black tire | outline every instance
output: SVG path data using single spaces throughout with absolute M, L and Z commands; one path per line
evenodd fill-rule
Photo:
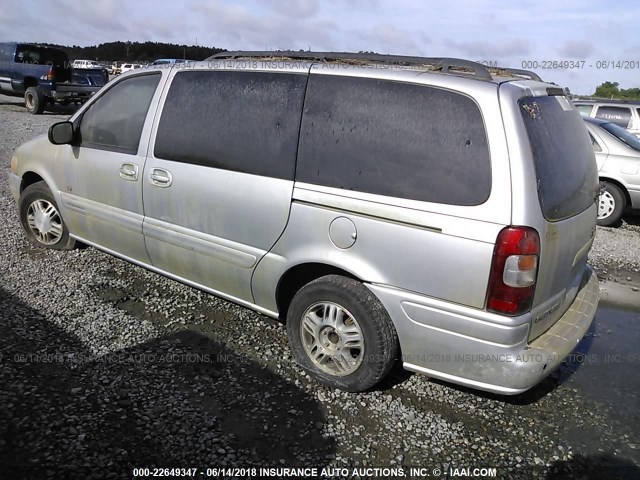
M 43 93 L 36 87 L 29 87 L 25 92 L 24 98 L 25 100 L 25 105 L 28 112 L 34 114 L 40 114 L 44 112 L 44 108 L 46 103 L 46 99 Z
M 386 309 L 373 293 L 361 283 L 353 279 L 337 275 L 328 275 L 311 282 L 298 291 L 290 304 L 287 315 L 287 331 L 290 345 L 295 358 L 310 376 L 327 386 L 353 392 L 365 391 L 379 383 L 390 371 L 399 355 L 399 347 L 396 331 Z M 337 328 L 351 330 L 339 336 L 338 331 L 322 320 L 313 334 L 302 326 L 305 317 L 319 319 L 318 312 L 326 318 L 330 309 L 323 304 L 342 308 L 335 316 Z M 309 343 L 319 346 L 323 340 L 329 348 L 317 347 L 314 351 L 325 365 L 320 368 L 307 351 Z M 359 331 L 362 342 L 362 348 L 350 348 L 354 343 L 354 331 Z M 348 368 L 340 374 L 327 371 L 341 366 L 347 358 Z
M 599 199 L 598 200 L 598 214 L 597 225 L 609 227 L 618 225 L 620 222 L 626 205 L 625 197 L 619 187 L 609 182 L 602 182 L 602 191 Z
M 76 241 L 70 237 L 68 229 L 61 216 L 56 202 L 45 182 L 41 181 L 28 186 L 21 194 L 18 207 L 20 220 L 30 242 L 40 248 L 60 250 L 69 250 L 75 247 Z M 42 212 L 38 218 L 38 211 Z M 50 213 L 44 216 L 45 211 Z

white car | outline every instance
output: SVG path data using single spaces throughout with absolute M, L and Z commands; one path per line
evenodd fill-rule
M 129 63 L 124 63 L 126 64 L 122 64 L 120 73 L 125 73 L 131 70 L 141 68 L 141 65 L 137 64 Z
M 101 67 L 101 65 L 94 61 L 90 60 L 74 60 L 72 64 L 73 69 L 74 68 L 85 69 L 97 68 Z

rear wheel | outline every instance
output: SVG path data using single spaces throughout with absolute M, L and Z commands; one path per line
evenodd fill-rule
M 625 198 L 620 188 L 615 185 L 608 182 L 602 182 L 602 190 L 598 200 L 598 209 L 597 224 L 601 226 L 616 226 L 620 221 L 625 208 Z
M 69 232 L 59 212 L 57 204 L 45 182 L 41 181 L 28 186 L 21 194 L 19 202 L 19 215 L 22 226 L 31 242 L 41 248 L 64 250 L 69 250 L 75 247 L 75 240 L 69 236 Z
M 399 350 L 396 332 L 385 308 L 373 293 L 361 283 L 353 279 L 337 275 L 329 275 L 309 283 L 296 294 L 289 308 L 287 316 L 287 330 L 290 344 L 297 361 L 313 378 L 330 387 L 351 391 L 364 391 L 374 386 L 386 376 L 396 360 Z
M 36 87 L 29 87 L 25 92 L 25 105 L 28 112 L 34 114 L 39 114 L 43 113 L 46 101 L 44 94 Z

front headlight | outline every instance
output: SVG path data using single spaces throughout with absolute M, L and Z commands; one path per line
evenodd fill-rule
M 18 159 L 16 155 L 13 155 L 11 159 L 10 168 L 12 173 L 16 174 L 17 172 Z

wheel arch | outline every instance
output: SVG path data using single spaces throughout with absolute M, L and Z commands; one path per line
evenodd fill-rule
M 283 273 L 278 282 L 276 289 L 276 303 L 280 320 L 285 322 L 288 309 L 291 302 L 296 293 L 305 285 L 321 277 L 334 274 L 344 276 L 362 282 L 362 279 L 350 272 L 334 265 L 324 263 L 310 262 L 295 265 L 291 267 Z
M 599 178 L 600 182 L 606 182 L 614 185 L 618 187 L 622 193 L 624 197 L 625 201 L 625 208 L 631 205 L 631 198 L 629 193 L 625 186 L 618 180 L 611 177 L 605 176 L 600 176 Z
M 47 183 L 42 176 L 32 171 L 26 171 L 22 176 L 22 181 L 20 187 L 20 193 L 22 193 L 27 187 L 40 181 Z M 48 188 L 50 186 L 47 184 Z
M 37 163 L 33 164 L 25 165 L 24 173 L 21 174 L 22 179 L 20 187 L 20 196 L 26 188 L 40 181 L 44 182 L 46 186 L 53 196 L 57 204 L 61 214 L 64 216 L 62 201 L 57 185 L 51 172 L 47 171 L 46 169 L 32 168 L 33 167 L 37 167 Z
M 23 82 L 25 92 L 28 88 L 32 87 L 36 87 L 40 84 L 39 83 L 37 79 L 33 77 L 25 77 L 24 81 Z

